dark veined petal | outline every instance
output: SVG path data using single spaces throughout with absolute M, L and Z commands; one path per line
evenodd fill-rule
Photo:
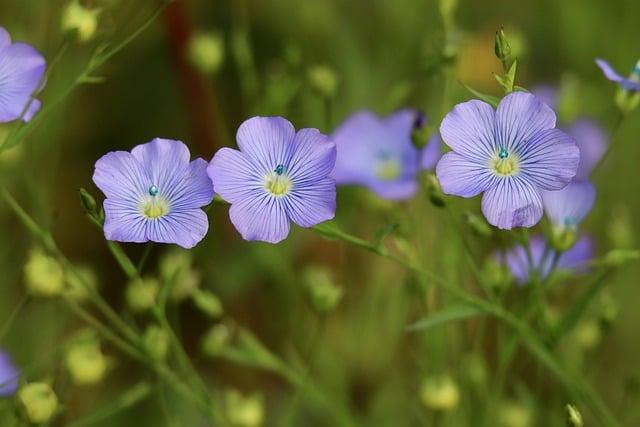
M 193 247 L 203 239 L 208 230 L 208 219 L 206 213 L 198 208 L 186 210 L 173 210 L 163 217 L 152 220 L 146 220 L 146 235 L 148 240 L 160 243 L 174 243 L 184 248 L 188 249 Z
M 248 194 L 254 194 L 256 191 L 263 192 L 263 187 L 264 173 L 252 163 L 252 159 L 240 151 L 225 147 L 217 151 L 207 168 L 207 172 L 213 184 L 214 190 L 217 193 L 225 200 L 230 203 L 238 202 L 247 198 Z
M 207 173 L 208 163 L 203 159 L 199 158 L 191 162 L 187 168 L 183 173 L 183 178 L 175 183 L 172 187 L 167 190 L 166 197 L 170 201 L 171 210 L 187 210 L 200 207 L 205 206 L 211 203 L 214 194 L 212 182 Z
M 279 165 L 287 165 L 292 154 L 293 145 L 293 141 L 295 134 L 295 130 L 292 124 L 287 120 L 281 117 L 254 117 L 247 120 L 240 125 L 236 137 L 238 145 L 241 151 L 250 158 L 253 164 L 260 167 L 262 173 L 266 173 L 273 170 Z
M 501 229 L 509 230 L 516 227 L 531 227 L 539 222 L 542 216 L 543 211 L 542 200 L 538 189 L 521 176 L 511 176 L 513 177 L 504 178 L 497 180 L 497 184 L 493 187 L 485 192 L 482 199 L 482 211 L 489 223 Z
M 335 216 L 336 204 L 336 188 L 334 179 L 325 177 L 313 183 L 309 182 L 305 187 L 296 186 L 292 193 L 283 198 L 283 203 L 286 207 L 286 211 L 289 217 L 298 225 L 302 227 L 310 227 L 320 223 L 331 219 Z
M 478 100 L 471 100 L 457 105 L 444 118 L 440 127 L 440 133 L 443 141 L 457 153 L 470 160 L 485 162 L 489 160 L 496 150 L 494 130 L 495 126 L 495 112 L 489 104 Z
M 436 175 L 444 193 L 464 197 L 472 197 L 495 186 L 498 179 L 490 170 L 487 164 L 477 161 L 469 159 L 455 152 L 448 152 L 442 156 L 436 167 Z
M 542 190 L 557 190 L 563 188 L 575 177 L 580 160 L 580 152 L 574 140 L 566 133 L 558 129 L 549 129 L 538 132 L 522 145 L 519 150 L 521 171 Z
M 294 183 L 294 186 L 305 186 L 309 183 L 313 183 L 328 176 L 332 171 L 335 165 L 336 159 L 336 145 L 325 135 L 321 133 L 316 129 L 301 129 L 295 136 L 293 142 L 294 146 L 292 155 L 289 164 L 289 170 L 285 171 Z
M 104 228 L 105 239 L 109 240 L 123 242 L 143 243 L 148 241 L 146 230 L 146 224 L 147 220 L 140 210 L 139 201 L 131 199 L 115 199 L 107 198 L 104 202 L 105 217 Z
M 0 50 L 0 122 L 5 122 L 15 120 L 21 116 L 35 92 L 41 88 L 46 66 L 46 62 L 43 56 L 31 46 L 23 43 L 14 43 Z
M 97 187 L 109 198 L 133 201 L 139 202 L 141 194 L 145 194 L 148 189 L 150 178 L 142 166 L 129 152 L 121 151 L 107 153 L 96 162 L 93 180 Z
M 160 138 L 156 138 L 149 142 L 137 146 L 132 149 L 131 154 L 142 166 L 146 170 L 150 180 L 147 184 L 144 193 L 146 193 L 151 185 L 155 185 L 158 189 L 159 193 L 167 198 L 184 179 L 189 166 L 190 158 L 189 148 L 181 141 Z
M 551 222 L 558 226 L 565 227 L 577 226 L 591 210 L 595 201 L 596 195 L 595 187 L 589 181 L 573 181 L 563 189 L 555 191 L 544 191 L 542 194 L 543 202 L 545 211 Z
M 262 241 L 270 243 L 277 243 L 285 239 L 289 232 L 290 227 L 289 220 L 284 207 L 282 199 L 275 198 L 265 193 L 250 196 L 244 200 L 233 203 L 230 208 L 229 212 L 231 221 L 245 240 L 254 241 Z
M 538 98 L 530 93 L 522 92 L 513 92 L 502 99 L 496 111 L 496 139 L 499 146 L 508 150 L 519 152 L 520 147 L 541 131 L 554 128 L 556 123 L 556 116 L 553 110 Z

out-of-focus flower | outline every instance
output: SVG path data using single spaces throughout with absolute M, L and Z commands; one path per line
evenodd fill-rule
M 43 424 L 48 422 L 53 418 L 57 411 L 59 406 L 58 399 L 55 393 L 48 384 L 41 382 L 34 382 L 23 386 L 18 392 L 17 396 L 26 417 L 31 423 L 38 424 Z
M 73 382 L 78 385 L 92 385 L 98 383 L 103 379 L 108 367 L 107 359 L 102 352 L 100 347 L 100 343 L 96 335 L 91 331 L 87 331 L 74 342 L 67 347 L 65 359 L 67 368 Z
M 566 128 L 566 132 L 574 139 L 580 151 L 580 162 L 575 179 L 587 179 L 604 154 L 607 149 L 608 143 L 608 139 L 604 131 L 598 124 L 591 120 L 583 118 L 573 122 Z
M 616 83 L 625 90 L 633 92 L 637 92 L 640 91 L 640 60 L 634 65 L 628 78 L 626 78 L 621 75 L 607 62 L 598 58 L 595 61 L 599 68 L 600 68 L 607 79 Z
M 146 351 L 154 360 L 161 361 L 165 359 L 169 350 L 170 338 L 167 332 L 157 325 L 150 325 L 146 330 L 143 339 L 143 344 Z
M 489 104 L 478 100 L 474 100 L 459 104 L 446 116 L 441 125 L 440 133 L 444 141 L 453 151 L 445 154 L 435 169 L 444 193 L 465 197 L 473 197 L 483 192 L 482 211 L 490 224 L 502 229 L 511 229 L 515 227 L 531 227 L 539 221 L 543 212 L 541 191 L 563 189 L 576 174 L 579 162 L 579 149 L 571 137 L 555 127 L 556 119 L 555 112 L 530 93 L 515 92 L 503 98 L 495 112 Z
M 327 313 L 335 308 L 342 298 L 343 294 L 342 289 L 338 287 L 334 284 L 328 271 L 325 269 L 317 267 L 312 267 L 307 270 L 304 275 L 306 288 L 308 292 L 311 303 L 314 309 L 320 313 Z
M 450 411 L 454 409 L 458 406 L 460 397 L 459 389 L 455 381 L 448 375 L 428 376 L 422 383 L 420 389 L 420 396 L 424 405 L 430 409 L 437 411 Z
M 414 195 L 418 188 L 417 177 L 420 167 L 420 152 L 413 146 L 411 138 L 416 112 L 407 108 L 382 119 L 368 111 L 357 112 L 349 117 L 333 132 L 332 137 L 337 147 L 336 165 L 332 175 L 339 185 L 364 185 L 385 199 L 405 199 Z M 433 159 L 429 158 L 425 160 L 428 164 Z
M 224 42 L 222 38 L 219 34 L 215 33 L 202 32 L 192 36 L 189 42 L 188 50 L 189 58 L 193 66 L 203 73 L 207 74 L 217 72 L 223 64 L 224 58 Z
M 302 227 L 309 227 L 334 218 L 336 206 L 335 181 L 328 176 L 335 166 L 336 145 L 316 129 L 302 129 L 297 132 L 289 121 L 280 117 L 254 117 L 244 122 L 237 131 L 238 150 L 223 147 L 214 156 L 207 170 L 216 192 L 231 205 L 229 212 L 231 221 L 245 240 L 277 243 L 286 238 L 290 229 L 290 220 Z
M 225 401 L 227 417 L 234 427 L 257 427 L 263 424 L 264 416 L 264 404 L 262 396 L 255 394 L 248 396 L 243 396 L 238 390 L 232 390 L 227 392 Z
M 40 101 L 34 98 L 35 93 L 43 87 L 46 64 L 44 57 L 30 45 L 19 42 L 12 42 L 9 34 L 4 28 L 0 26 L 0 123 L 12 121 L 22 117 L 23 121 L 28 121 L 37 113 L 41 105 Z
M 321 95 L 327 98 L 332 98 L 336 92 L 338 84 L 338 78 L 333 69 L 323 65 L 317 65 L 308 69 L 307 76 L 311 87 Z
M 530 92 L 541 100 L 545 104 L 554 110 L 556 110 L 558 103 L 558 90 L 555 86 L 547 84 L 539 84 L 532 87 L 531 88 Z
M 140 243 L 150 241 L 162 243 L 174 243 L 185 248 L 191 248 L 203 239 L 208 229 L 208 219 L 201 207 L 210 204 L 213 198 L 213 190 L 211 182 L 206 173 L 207 162 L 200 158 L 190 162 L 190 153 L 185 144 L 180 141 L 157 138 L 150 142 L 136 146 L 131 152 L 117 151 L 106 154 L 96 162 L 93 180 L 107 197 L 104 202 L 105 218 L 104 229 L 105 237 L 109 240 Z
M 151 309 L 156 303 L 156 298 L 159 291 L 160 285 L 159 281 L 154 278 L 138 278 L 140 279 L 135 279 L 127 285 L 126 292 L 126 298 L 128 306 L 135 312 L 142 312 Z
M 584 180 L 579 180 L 571 183 L 562 190 L 554 191 L 547 191 L 542 194 L 545 211 L 554 227 L 558 232 L 567 229 L 575 230 L 577 226 L 591 210 L 595 201 L 596 193 L 595 187 L 589 182 Z
M 19 381 L 20 373 L 16 366 L 15 366 L 11 357 L 6 351 L 0 349 L 0 397 L 5 397 L 14 395 L 19 386 Z
M 31 252 L 24 269 L 26 286 L 29 292 L 35 296 L 50 297 L 59 295 L 63 289 L 65 280 L 63 268 L 58 261 L 54 258 L 45 254 L 40 249 L 36 249 Z
M 593 242 L 588 236 L 583 236 L 568 250 L 562 253 L 558 259 L 557 268 L 561 270 L 567 270 L 575 272 L 582 272 L 586 270 L 588 266 L 588 262 L 592 260 L 594 255 Z M 518 245 L 505 253 L 498 255 L 498 259 L 504 261 L 514 277 L 518 284 L 526 284 L 530 277 L 531 271 L 527 254 L 525 250 L 522 246 Z M 541 278 L 545 278 L 550 274 L 555 253 L 554 249 L 548 248 L 545 239 L 541 236 L 535 236 L 530 241 L 529 247 L 533 264 L 538 271 Z
M 173 283 L 170 298 L 176 301 L 181 301 L 191 296 L 198 288 L 200 281 L 200 273 L 193 268 L 191 256 L 188 251 L 177 248 L 162 256 L 159 262 L 159 269 L 162 280 L 166 283 Z
M 94 35 L 98 26 L 98 18 L 101 12 L 101 9 L 90 9 L 85 7 L 77 0 L 72 0 L 67 5 L 62 15 L 61 25 L 63 32 L 74 32 L 80 42 L 88 42 Z

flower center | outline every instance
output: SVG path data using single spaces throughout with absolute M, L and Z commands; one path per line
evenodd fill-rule
M 640 59 L 634 66 L 632 69 L 630 76 L 630 80 L 637 82 L 640 82 Z
M 400 161 L 392 156 L 389 152 L 385 151 L 381 151 L 376 155 L 377 161 L 375 171 L 378 178 L 384 181 L 391 181 L 396 180 L 400 176 L 401 172 L 401 165 Z
M 157 219 L 164 216 L 169 213 L 169 205 L 166 199 L 161 196 L 157 196 L 158 192 L 157 188 L 153 185 L 149 190 L 149 196 L 145 196 L 140 205 L 140 210 L 143 215 L 148 219 Z M 152 188 L 155 188 L 154 194 L 152 194 Z
M 270 173 L 265 177 L 264 184 L 265 189 L 272 195 L 278 197 L 283 197 L 287 195 L 290 191 L 293 185 L 291 180 L 285 173 L 284 175 L 285 170 L 284 165 L 280 164 L 276 166 L 273 172 Z
M 492 168 L 498 175 L 503 176 L 508 176 L 512 175 L 516 173 L 520 170 L 520 166 L 518 157 L 512 153 L 509 153 L 506 148 L 502 147 L 494 158 L 491 163 Z

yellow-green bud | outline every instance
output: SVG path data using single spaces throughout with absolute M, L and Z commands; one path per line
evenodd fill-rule
M 565 407 L 567 417 L 566 420 L 567 427 L 583 427 L 583 422 L 582 417 L 580 413 L 576 407 L 568 403 Z
M 311 267 L 306 270 L 304 275 L 305 283 L 309 299 L 314 309 L 320 313 L 326 313 L 332 311 L 342 299 L 343 293 L 342 289 L 336 286 L 333 282 L 328 271 L 326 269 L 318 267 Z
M 498 425 L 501 427 L 530 427 L 532 424 L 532 414 L 528 407 L 516 401 L 511 400 L 501 403 L 498 416 Z
M 45 254 L 40 249 L 36 249 L 31 252 L 28 260 L 25 266 L 25 278 L 27 289 L 33 296 L 50 297 L 57 296 L 62 292 L 64 285 L 64 272 L 62 267 L 56 259 Z
M 101 350 L 99 341 L 92 331 L 87 331 L 67 348 L 65 358 L 66 365 L 72 380 L 77 385 L 91 385 L 99 383 L 105 376 L 108 366 L 107 360 Z
M 411 135 L 412 144 L 419 150 L 425 147 L 428 143 L 431 136 L 432 130 L 427 124 L 425 114 L 421 111 L 417 111 L 414 118 Z
M 619 314 L 619 307 L 617 302 L 609 292 L 603 290 L 600 300 L 600 309 L 599 318 L 601 323 L 604 328 L 609 328 L 614 323 L 617 318 Z
M 143 278 L 139 279 L 136 279 L 127 285 L 126 294 L 126 298 L 128 305 L 133 312 L 143 312 L 149 310 L 154 307 L 159 289 L 159 283 L 157 279 L 153 278 Z
M 229 327 L 223 324 L 218 324 L 211 327 L 204 337 L 202 341 L 201 347 L 204 354 L 211 357 L 217 357 L 223 352 L 230 340 L 231 336 L 231 332 Z
M 202 290 L 196 289 L 192 296 L 192 298 L 196 306 L 205 314 L 214 319 L 221 317 L 223 313 L 223 308 L 222 304 L 217 296 L 211 292 L 206 290 Z
M 575 244 L 577 240 L 578 235 L 575 229 L 570 227 L 563 227 L 559 228 L 554 228 L 550 241 L 552 248 L 560 252 L 565 252 L 572 248 Z
M 458 386 L 450 376 L 445 374 L 426 378 L 422 383 L 420 390 L 420 396 L 422 401 L 425 406 L 432 410 L 446 412 L 455 409 L 458 405 L 460 397 Z
M 81 205 L 88 216 L 92 217 L 96 217 L 98 209 L 97 204 L 95 199 L 88 191 L 80 187 L 79 194 Z
M 244 396 L 236 390 L 232 390 L 226 393 L 225 406 L 228 419 L 233 427 L 257 427 L 263 425 L 264 415 L 264 404 L 262 396 L 257 394 L 253 394 L 249 396 Z
M 66 286 L 64 292 L 64 293 L 77 302 L 85 301 L 91 292 L 97 289 L 98 285 L 98 279 L 96 273 L 88 266 L 79 266 L 75 268 L 75 272 L 66 272 L 65 277 Z
M 74 32 L 79 42 L 87 42 L 94 36 L 98 26 L 98 18 L 100 14 L 100 9 L 90 9 L 81 5 L 78 0 L 72 0 L 67 5 L 62 15 L 62 21 L 61 25 L 63 32 Z
M 492 229 L 489 225 L 484 219 L 473 213 L 467 211 L 464 215 L 465 221 L 474 234 L 480 237 L 490 237 L 492 233 Z
M 474 354 L 466 358 L 464 362 L 464 371 L 468 379 L 474 384 L 478 386 L 481 386 L 487 383 L 488 378 L 487 369 L 486 363 L 482 357 Z
M 192 260 L 191 256 L 187 250 L 180 250 L 176 249 L 169 252 L 160 259 L 159 266 L 160 275 L 164 283 L 172 283 L 170 298 L 174 301 L 178 302 L 191 297 L 198 287 L 200 282 L 200 275 L 192 266 Z
M 38 424 L 43 424 L 49 422 L 54 416 L 58 408 L 58 399 L 55 393 L 48 384 L 40 382 L 35 382 L 23 386 L 18 392 L 18 400 L 26 417 L 31 423 Z
M 166 331 L 157 325 L 151 325 L 146 330 L 143 339 L 143 345 L 148 355 L 155 360 L 160 361 L 164 360 L 168 353 L 170 341 L 170 337 Z
M 224 59 L 224 42 L 221 36 L 216 33 L 198 33 L 192 36 L 188 46 L 189 58 L 193 66 L 201 72 L 205 74 L 212 74 L 217 72 L 222 66 Z
M 430 173 L 426 175 L 425 185 L 427 193 L 432 204 L 437 207 L 443 207 L 446 205 L 445 196 L 438 180 L 434 173 Z
M 575 343 L 581 350 L 590 350 L 598 346 L 602 337 L 602 331 L 599 322 L 594 319 L 586 319 L 577 324 L 574 334 Z
M 620 88 L 616 94 L 615 101 L 617 106 L 623 115 L 627 115 L 634 111 L 640 104 L 640 93 L 636 92 L 630 92 Z
M 496 32 L 494 48 L 496 57 L 504 64 L 506 64 L 511 54 L 511 47 L 502 27 Z
M 309 68 L 307 73 L 310 86 L 317 92 L 324 97 L 331 98 L 335 95 L 338 84 L 338 77 L 332 69 L 326 66 L 321 65 L 317 65 Z

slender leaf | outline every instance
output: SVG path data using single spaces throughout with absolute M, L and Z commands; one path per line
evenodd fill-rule
M 432 315 L 422 319 L 406 327 L 406 329 L 410 331 L 419 331 L 427 329 L 454 321 L 462 320 L 477 316 L 484 314 L 484 311 L 477 307 L 467 304 L 458 304 L 445 308 L 438 312 Z

